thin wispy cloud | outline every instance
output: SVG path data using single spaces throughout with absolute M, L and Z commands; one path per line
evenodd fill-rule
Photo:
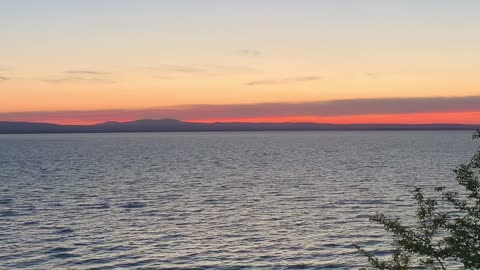
M 52 76 L 40 79 L 40 81 L 47 83 L 56 84 L 80 83 L 95 84 L 112 83 L 116 82 L 106 77 L 109 73 L 102 71 L 83 69 L 71 69 L 69 70 L 65 70 L 62 72 L 63 76 Z
M 304 76 L 302 77 L 295 77 L 280 79 L 260 80 L 247 82 L 246 85 L 251 86 L 265 85 L 284 84 L 296 83 L 312 81 L 319 80 L 323 78 L 319 76 Z
M 245 66 L 241 66 L 213 65 L 205 65 L 204 67 L 207 69 L 212 73 L 217 73 L 215 74 L 224 73 L 255 73 L 260 72 L 260 70 L 250 67 Z
M 470 96 L 466 97 L 442 97 L 420 98 L 392 98 L 339 100 L 297 103 L 271 103 L 249 104 L 203 105 L 190 105 L 131 110 L 104 110 L 80 111 L 23 112 L 0 113 L 0 121 L 55 121 L 61 119 L 65 121 L 83 119 L 88 119 L 95 122 L 101 122 L 110 120 L 137 119 L 151 119 L 172 118 L 183 120 L 201 121 L 207 119 L 231 119 L 273 117 L 308 116 L 317 116 L 321 117 L 338 116 L 373 115 L 384 115 L 430 113 L 445 113 L 480 112 L 480 96 Z
M 0 80 L 6 81 L 4 80 L 10 80 L 10 78 L 9 77 L 1 76 L 0 75 Z
M 186 65 L 164 65 L 150 66 L 143 69 L 157 75 L 153 76 L 159 78 L 166 77 L 170 79 L 177 77 L 188 76 L 210 76 L 230 74 L 247 73 L 254 73 L 259 71 L 253 68 L 242 66 L 232 66 L 207 64 L 205 65 L 194 65 L 190 66 Z
M 389 77 L 396 76 L 400 74 L 400 72 L 396 71 L 386 72 L 372 71 L 368 71 L 370 72 L 366 72 L 362 75 L 364 76 L 372 78 L 378 78 Z
M 173 65 L 157 65 L 159 66 L 154 66 L 148 67 L 145 69 L 152 71 L 158 71 L 168 73 L 182 73 L 187 74 L 198 73 L 202 73 L 207 72 L 207 69 L 198 67 L 191 66 Z
M 242 56 L 251 57 L 257 57 L 262 55 L 262 52 L 258 50 L 252 49 L 242 49 L 234 51 L 234 54 Z
M 376 78 L 381 76 L 382 75 L 384 74 L 381 72 L 366 72 L 365 74 L 367 77 Z
M 74 76 L 66 76 L 62 77 L 48 78 L 41 79 L 39 80 L 45 83 L 59 84 L 68 83 L 79 83 L 98 84 L 102 84 L 115 83 L 115 81 L 103 78 L 95 77 Z
M 67 70 L 62 73 L 70 74 L 87 75 L 105 75 L 108 73 L 99 71 L 91 70 Z

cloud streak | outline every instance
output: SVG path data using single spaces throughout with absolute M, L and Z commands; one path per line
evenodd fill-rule
M 257 57 L 262 55 L 262 52 L 258 50 L 252 49 L 242 49 L 234 51 L 234 54 L 241 56 L 252 57 Z
M 77 122 L 83 120 L 91 122 L 102 122 L 112 120 L 121 121 L 125 120 L 148 119 L 175 118 L 181 120 L 201 121 L 215 119 L 220 120 L 283 117 L 301 116 L 324 117 L 336 117 L 362 115 L 388 115 L 411 114 L 446 113 L 480 112 L 480 96 L 470 96 L 468 97 L 440 97 L 418 98 L 388 98 L 339 100 L 298 103 L 271 103 L 249 104 L 215 105 L 189 105 L 135 110 L 107 110 L 83 111 L 22 112 L 0 113 L 0 121 L 8 121 L 73 122 Z
M 295 77 L 280 79 L 263 80 L 253 81 L 247 82 L 246 85 L 251 86 L 268 85 L 287 84 L 305 82 L 319 80 L 323 78 L 319 76 L 304 76 L 302 77 Z
M 145 69 L 152 71 L 158 71 L 168 73 L 178 73 L 189 74 L 202 73 L 207 72 L 207 69 L 203 68 L 195 67 L 191 66 L 173 65 L 161 65 L 157 66 L 148 67 Z
M 99 84 L 104 84 L 115 83 L 115 81 L 103 78 L 94 77 L 76 76 L 64 76 L 66 77 L 51 78 L 47 78 L 39 80 L 45 83 L 57 84 L 72 83 L 78 83 Z
M 96 84 L 114 83 L 116 82 L 108 78 L 104 75 L 108 75 L 109 73 L 101 71 L 81 69 L 72 69 L 70 70 L 65 70 L 61 73 L 64 75 L 46 77 L 39 79 L 41 82 L 53 84 L 62 84 L 75 83 Z
M 4 80 L 10 80 L 10 78 L 9 77 L 1 76 L 0 75 L 0 80 L 6 81 Z
M 70 74 L 87 75 L 103 75 L 107 74 L 106 72 L 102 72 L 93 70 L 67 70 L 62 73 Z
M 160 65 L 147 67 L 145 69 L 152 72 L 156 72 L 166 74 L 170 76 L 189 75 L 203 75 L 201 76 L 209 75 L 229 73 L 247 73 L 256 72 L 257 70 L 249 67 L 237 66 L 211 65 L 188 66 L 186 65 Z

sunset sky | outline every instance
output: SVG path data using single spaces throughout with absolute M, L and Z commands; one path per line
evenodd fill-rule
M 189 0 L 156 1 L 92 0 L 72 1 L 0 0 L 0 121 L 25 121 L 82 124 L 110 121 L 127 121 L 146 118 L 154 119 L 169 118 L 200 122 L 233 121 L 270 122 L 297 121 L 347 123 L 480 123 L 480 1 L 414 0 L 349 0 Z

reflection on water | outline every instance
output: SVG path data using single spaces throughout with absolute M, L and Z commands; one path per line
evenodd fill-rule
M 368 222 L 368 215 L 380 211 L 395 215 L 409 215 L 411 208 L 408 191 L 414 185 L 434 185 L 450 180 L 453 168 L 474 153 L 469 131 L 388 131 L 369 132 L 288 132 L 103 134 L 55 135 L 0 135 L 0 269 L 149 269 L 173 268 L 182 269 L 200 268 L 351 269 L 365 263 L 350 245 L 358 242 L 373 248 L 387 249 L 390 240 L 381 228 Z

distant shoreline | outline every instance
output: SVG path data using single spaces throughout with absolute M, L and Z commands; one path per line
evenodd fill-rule
M 227 132 L 256 131 L 367 131 L 382 130 L 386 131 L 407 130 L 474 130 L 480 128 L 480 124 L 476 125 L 462 124 L 354 124 L 341 124 L 298 122 L 276 123 L 219 122 L 211 123 L 185 122 L 173 119 L 169 119 L 153 120 L 147 119 L 128 122 L 108 122 L 90 125 L 65 125 L 46 123 L 20 122 L 0 122 L 0 134 L 60 134 L 83 133 L 128 133 L 151 132 Z

